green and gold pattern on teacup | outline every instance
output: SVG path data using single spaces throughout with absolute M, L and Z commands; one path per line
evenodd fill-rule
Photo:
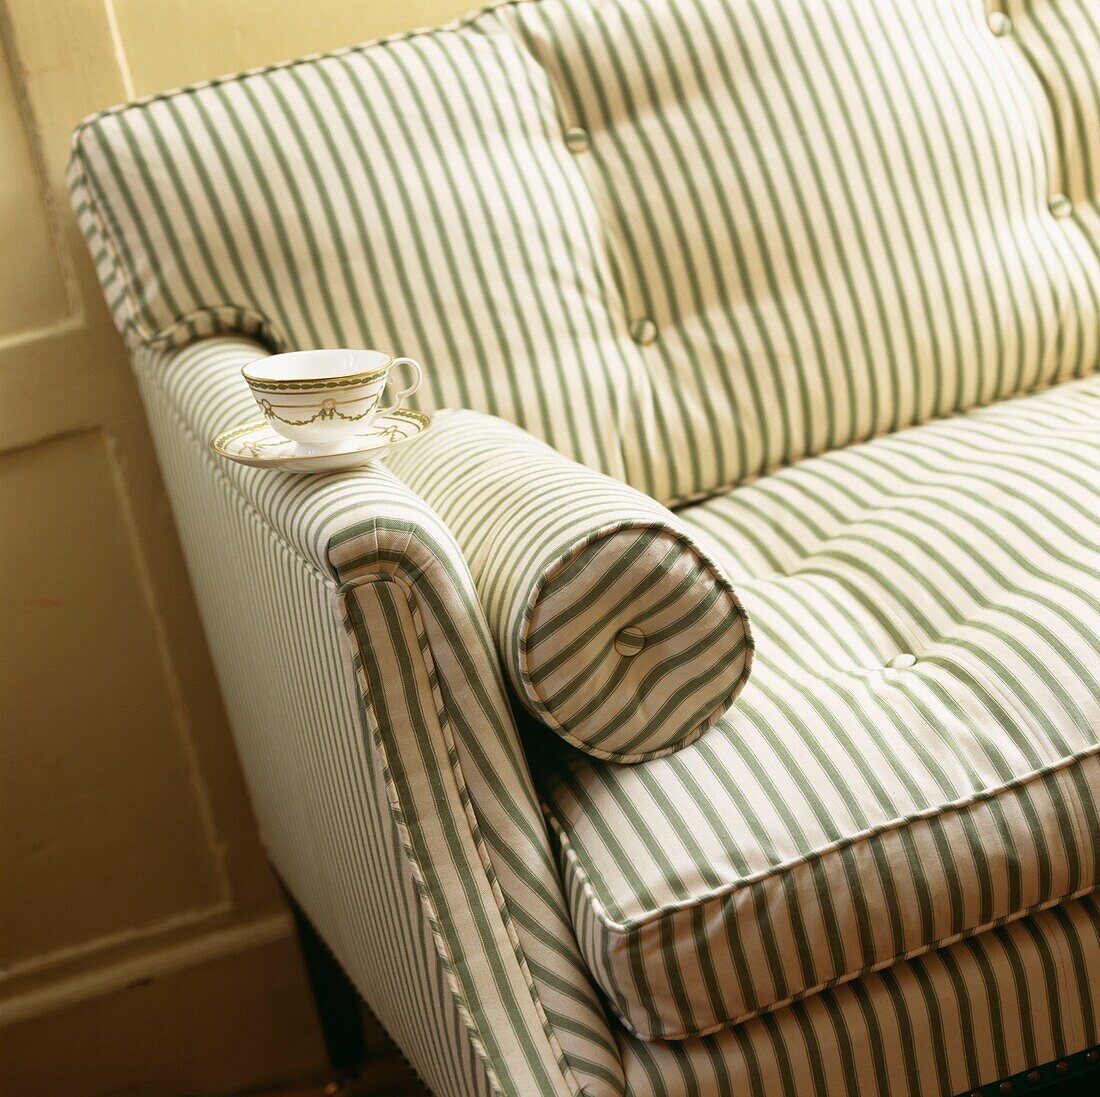
M 267 398 L 258 401 L 266 418 L 276 420 L 290 426 L 304 426 L 315 422 L 338 421 L 357 422 L 371 415 L 374 410 L 373 404 L 358 414 L 349 414 L 341 410 L 337 402 L 332 397 L 323 400 L 319 409 L 312 415 L 306 418 L 296 419 L 287 418 L 276 410 L 288 407 L 284 405 L 273 405 Z M 358 399 L 352 402 L 361 405 L 363 400 Z
M 406 398 L 418 389 L 423 376 L 420 364 L 411 358 L 390 356 L 381 351 L 328 348 L 275 355 L 250 362 L 241 371 L 267 423 L 275 432 L 294 441 L 300 448 L 299 457 L 346 450 L 350 437 L 368 428 L 375 417 L 400 409 Z M 388 405 L 380 407 L 380 399 L 397 367 L 410 374 L 409 383 L 391 394 Z

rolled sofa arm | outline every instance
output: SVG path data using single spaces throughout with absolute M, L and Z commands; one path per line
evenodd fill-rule
M 207 625 L 220 665 L 264 839 L 274 863 L 381 1018 L 409 1043 L 425 1042 L 420 1060 L 440 1064 L 441 1079 L 463 1075 L 471 1046 L 495 1093 L 618 1096 L 623 1090 L 621 1063 L 573 935 L 554 860 L 483 614 L 462 552 L 437 513 L 382 465 L 331 475 L 301 476 L 242 467 L 215 457 L 206 440 L 231 423 L 259 417 L 239 369 L 267 352 L 248 338 L 217 337 L 177 350 L 138 349 L 134 359 Z M 342 623 L 361 726 L 349 727 L 334 710 L 344 704 L 323 636 Z M 416 960 L 420 927 L 427 927 L 432 954 Z M 392 858 L 403 861 L 414 885 L 406 888 Z M 467 1030 L 457 1042 L 450 1016 Z M 328 691 L 333 701 L 301 700 Z M 301 754 L 286 746 L 302 734 Z M 326 599 L 337 619 L 324 620 Z
M 749 676 L 753 651 L 749 621 L 729 580 L 673 513 L 639 491 L 569 460 L 513 424 L 475 412 L 455 411 L 440 413 L 431 431 L 416 445 L 394 453 L 387 465 L 438 513 L 461 546 L 514 692 L 538 720 L 574 745 L 596 757 L 630 764 L 670 753 L 692 742 L 728 709 Z

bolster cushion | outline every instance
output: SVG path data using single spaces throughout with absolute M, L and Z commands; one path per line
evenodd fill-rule
M 670 511 L 636 490 L 571 461 L 517 427 L 493 417 L 458 411 L 442 413 L 422 441 L 390 456 L 389 466 L 430 504 L 456 537 L 467 559 L 507 676 L 519 700 L 539 721 L 588 754 L 620 762 L 638 762 L 675 751 L 693 741 L 729 707 L 749 676 L 753 646 L 748 620 L 729 579 Z

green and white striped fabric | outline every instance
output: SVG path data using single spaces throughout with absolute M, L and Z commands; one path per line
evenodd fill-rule
M 239 368 L 265 352 L 252 340 L 219 337 L 176 351 L 140 351 L 135 364 L 263 839 L 275 866 L 384 1024 L 437 1094 L 622 1094 L 621 1062 L 574 940 L 554 860 L 474 585 L 456 543 L 427 505 L 383 468 L 308 478 L 245 468 L 216 458 L 206 441 L 221 425 L 257 416 Z
M 1100 874 L 1100 375 L 813 459 L 679 514 L 726 566 L 753 621 L 760 643 L 754 673 L 735 707 L 696 743 L 665 759 L 626 769 L 579 756 L 551 765 L 543 782 L 581 949 L 617 1014 L 640 1037 L 679 1039 L 736 1024 L 837 983 L 1094 889 Z
M 1061 1078 L 1059 1063 L 1075 1072 L 1089 1067 L 1084 1051 L 1100 1043 L 1100 980 L 1096 976 L 1100 944 L 1100 899 L 1093 895 L 974 937 L 831 990 L 709 1037 L 687 1041 L 646 1042 L 624 1035 L 620 1041 L 630 1097 L 971 1097 L 1001 1097 L 1037 1089 L 1027 1075 L 1040 1064 L 1039 1081 L 1045 1085 Z M 998 1080 L 1013 1077 L 1011 1091 L 999 1087 Z
M 426 366 L 419 407 L 473 407 L 525 425 L 592 467 L 625 476 L 618 423 L 629 419 L 629 375 L 638 369 L 639 349 L 608 309 L 616 294 L 603 243 L 599 214 L 564 143 L 545 75 L 494 12 L 462 27 L 401 37 L 154 97 L 92 118 L 77 130 L 71 168 L 74 203 L 86 234 L 97 236 L 98 270 L 117 322 L 131 345 L 175 346 L 219 330 L 259 335 L 275 349 L 365 345 L 415 356 Z
M 205 83 L 98 114 L 78 128 L 71 165 L 72 199 L 117 323 L 131 345 L 260 824 L 273 860 L 388 1029 L 440 1095 L 942 1097 L 1096 1043 L 1100 905 L 1094 898 L 1100 837 L 1100 378 L 1100 235 L 1100 13 L 1085 0 L 508 0 L 461 23 Z M 556 867 L 481 603 L 500 576 L 471 574 L 450 524 L 470 540 L 482 505 L 436 493 L 447 522 L 390 472 L 296 479 L 218 464 L 204 444 L 212 432 L 253 413 L 236 369 L 260 348 L 241 337 L 185 346 L 215 331 L 251 334 L 277 349 L 351 344 L 415 355 L 427 366 L 420 407 L 468 407 L 513 421 L 567 455 L 672 506 L 753 481 L 677 516 L 730 576 L 754 623 L 761 656 L 735 708 L 684 750 L 628 768 L 580 754 L 550 734 L 527 742 L 561 858 Z M 929 419 L 1054 385 L 1044 393 L 927 425 Z M 402 474 L 433 491 L 411 447 Z M 625 1024 L 607 1023 L 593 977 Z
M 475 606 L 465 602 L 457 646 L 439 643 L 440 611 L 453 602 L 429 597 L 454 582 L 471 594 L 449 534 L 410 491 L 380 470 L 314 478 L 266 474 L 218 463 L 203 441 L 218 425 L 251 412 L 237 370 L 260 350 L 246 340 L 226 338 L 172 353 L 140 354 L 136 364 L 264 840 L 283 874 L 387 1028 L 439 1097 L 555 1092 L 527 1068 L 543 1023 L 493 1003 L 494 978 L 471 986 L 471 956 L 452 954 L 441 929 L 476 934 L 459 942 L 474 954 L 492 944 L 478 927 L 426 915 L 442 876 L 428 882 L 434 867 L 461 864 L 446 910 L 481 879 L 496 880 L 504 903 L 482 900 L 482 928 L 506 909 L 517 942 L 497 954 L 496 966 L 525 959 L 539 1004 L 570 1067 L 565 1092 L 663 1097 L 776 1097 L 933 1097 L 961 1092 L 1099 1043 L 1100 912 L 1095 898 L 1066 904 L 809 997 L 709 1037 L 675 1042 L 643 1042 L 618 1028 L 613 1045 L 574 948 L 540 830 L 532 824 L 531 793 L 508 731 L 476 698 L 499 689 Z M 375 659 L 394 660 L 392 644 L 404 634 L 400 665 L 380 664 L 376 684 L 383 692 L 387 721 L 353 703 L 330 607 L 338 590 L 330 546 L 351 582 L 339 598 L 360 600 L 372 564 L 396 577 L 420 550 L 405 544 L 412 531 L 431 551 L 430 569 L 412 568 L 423 594 L 422 629 L 435 663 L 437 687 L 423 686 L 458 722 L 449 754 L 432 745 L 433 722 L 424 715 L 411 724 L 394 688 L 415 661 L 407 622 L 396 602 L 355 635 Z M 766 525 L 744 540 L 753 550 L 730 560 L 738 576 L 784 569 L 801 556 L 772 558 L 785 541 Z M 438 791 L 460 772 L 469 801 L 459 815 L 448 805 L 446 836 L 424 856 Z M 510 1060 L 490 1078 L 477 1022 L 491 1018 Z M 444 857 L 471 818 L 475 819 L 487 862 Z M 825 537 L 828 497 L 818 509 L 801 507 Z M 1074 465 L 1063 447 L 1047 454 L 1055 466 Z M 527 1044 L 511 1044 L 516 1026 L 527 1030 Z
M 638 491 L 568 460 L 516 426 L 471 411 L 441 414 L 424 440 L 393 454 L 387 465 L 434 509 L 456 540 L 471 571 L 503 665 L 518 698 L 540 722 L 594 757 L 630 763 L 668 754 L 693 741 L 728 709 L 748 678 L 753 650 L 749 623 L 727 577 L 671 512 Z
M 255 332 L 280 348 L 363 344 L 419 357 L 428 369 L 420 406 L 474 408 L 517 422 L 564 453 L 669 502 L 707 493 L 798 458 L 1094 370 L 1100 336 L 1100 80 L 1100 18 L 1091 0 L 1009 0 L 1010 20 L 992 23 L 979 0 L 531 0 L 500 4 L 467 22 L 171 92 L 95 116 L 77 130 L 72 165 L 74 201 L 89 231 L 100 237 L 100 273 L 120 327 L 134 344 L 174 345 L 223 328 Z

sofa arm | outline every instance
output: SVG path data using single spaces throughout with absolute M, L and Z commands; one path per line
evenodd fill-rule
M 206 517 L 214 498 L 225 496 L 240 519 L 229 542 L 255 546 L 242 550 L 238 584 L 279 573 L 266 559 L 287 558 L 326 592 L 346 635 L 361 724 L 372 757 L 370 777 L 349 771 L 343 783 L 363 791 L 361 810 L 384 813 L 369 829 L 398 836 L 420 909 L 404 916 L 415 938 L 417 924 L 429 927 L 437 965 L 472 1047 L 497 1091 L 507 1094 L 620 1094 L 621 1066 L 606 1020 L 576 947 L 550 846 L 477 594 L 461 551 L 437 513 L 381 465 L 333 475 L 298 476 L 236 466 L 213 456 L 205 440 L 232 422 L 257 416 L 239 368 L 266 352 L 249 339 L 217 337 L 178 351 L 139 351 L 136 365 L 175 498 L 195 497 L 181 528 L 203 600 L 225 579 L 226 560 L 209 547 L 218 517 Z M 285 801 L 299 775 L 283 771 L 272 780 L 259 773 L 257 810 L 272 859 L 281 870 L 300 859 L 299 843 L 326 842 L 323 859 L 337 865 L 359 865 L 361 851 L 342 837 L 357 826 L 352 820 L 312 838 Z M 357 936 L 364 913 L 329 920 L 329 943 L 347 967 L 364 955 L 392 981 L 401 978 L 401 951 Z M 438 1027 L 431 1038 L 438 1047 L 458 1047 L 442 1030 L 446 1012 L 427 987 L 413 986 L 402 993 L 426 996 L 412 1011 Z M 268 608 L 257 615 L 260 628 L 296 618 L 289 603 L 301 595 L 293 588 L 263 592 Z M 313 881 L 306 909 L 340 908 L 346 882 Z M 381 875 L 371 882 L 390 908 L 407 902 Z M 382 779 L 388 804 L 370 801 L 373 776 Z M 222 605 L 205 605 L 204 617 L 225 623 Z M 231 660 L 240 649 L 239 630 L 222 646 Z M 261 748 L 247 769 L 273 766 Z M 285 639 L 311 649 L 308 636 Z M 384 1018 L 386 1002 L 371 1002 Z
M 636 762 L 670 753 L 693 741 L 728 709 L 749 676 L 753 649 L 748 619 L 728 578 L 672 512 L 638 491 L 570 460 L 516 426 L 489 416 L 462 411 L 442 413 L 420 443 L 392 455 L 387 465 L 433 507 L 457 539 L 470 568 L 505 669 L 517 696 L 538 720 L 590 755 L 619 762 Z

